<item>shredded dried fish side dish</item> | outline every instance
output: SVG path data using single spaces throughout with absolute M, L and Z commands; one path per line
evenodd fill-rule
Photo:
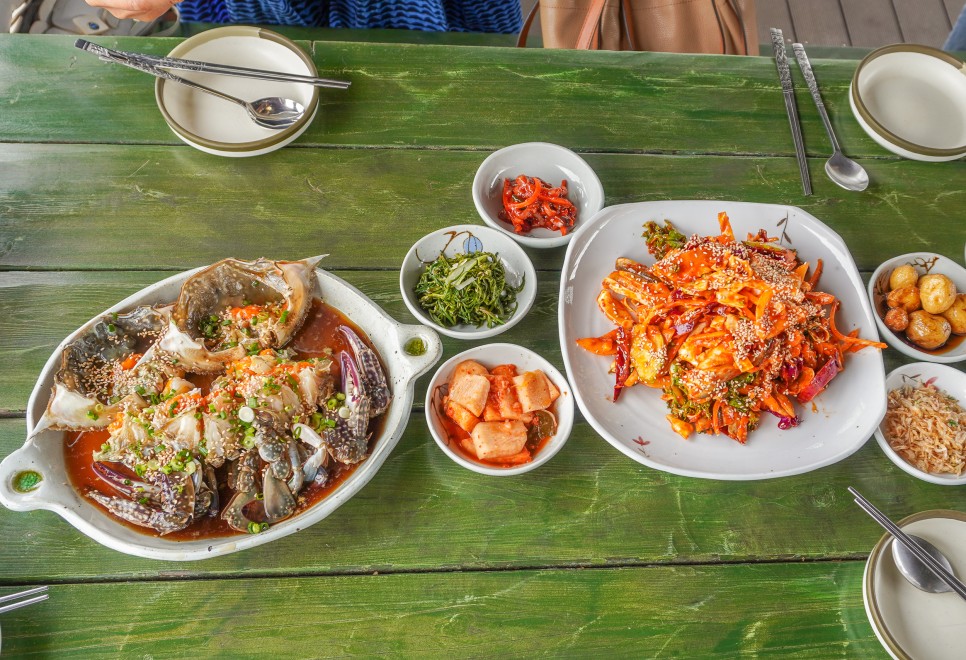
M 736 240 L 727 215 L 719 212 L 720 235 L 685 237 L 668 222 L 663 227 L 649 221 L 644 227 L 648 251 L 659 260 L 650 267 L 621 256 L 616 262 L 616 270 L 604 278 L 597 306 L 617 328 L 602 336 L 578 339 L 576 343 L 593 354 L 614 356 L 615 403 L 624 388 L 640 383 L 661 390 L 669 411 L 667 418 L 673 430 L 686 439 L 694 432 L 726 435 L 743 444 L 758 425 L 763 411 L 779 417 L 779 428 L 786 429 L 800 424 L 793 402 L 806 403 L 818 395 L 845 366 L 844 355 L 867 347 L 884 348 L 885 344 L 859 338 L 857 329 L 844 334 L 836 328 L 835 314 L 840 302 L 834 295 L 816 290 L 823 266 L 819 259 L 809 276 L 809 264 L 801 262 L 794 251 L 784 247 L 762 230 L 742 241 Z
M 960 476 L 966 468 L 966 411 L 955 398 L 937 387 L 930 381 L 916 386 L 909 384 L 889 392 L 885 422 L 885 433 L 890 446 L 905 460 L 918 469 L 930 473 L 949 473 Z

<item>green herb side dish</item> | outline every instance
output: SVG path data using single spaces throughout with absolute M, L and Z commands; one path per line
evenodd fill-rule
M 448 328 L 459 324 L 492 327 L 504 324 L 513 314 L 517 307 L 516 295 L 523 289 L 525 277 L 515 288 L 507 282 L 505 269 L 497 254 L 486 252 L 477 252 L 469 254 L 460 254 L 450 258 L 443 254 L 427 265 L 415 288 L 418 304 L 435 323 Z

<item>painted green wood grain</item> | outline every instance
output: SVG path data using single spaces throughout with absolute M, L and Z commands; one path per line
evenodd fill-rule
M 4 366 L 4 376 L 0 392 L 0 414 L 18 414 L 24 412 L 29 395 L 40 372 L 56 346 L 80 325 L 129 295 L 169 276 L 171 272 L 149 271 L 73 271 L 69 272 L 10 272 L 0 275 L 0 363 Z M 557 330 L 557 308 L 559 276 L 556 272 L 538 272 L 537 300 L 523 322 L 498 337 L 500 341 L 528 345 L 563 370 Z M 397 274 L 391 271 L 350 271 L 336 270 L 336 274 L 360 289 L 393 317 L 404 323 L 417 323 L 402 301 Z M 470 342 L 442 337 L 444 346 L 443 360 L 470 347 L 492 341 L 482 340 Z M 885 351 L 887 371 L 899 365 L 912 361 L 891 348 Z M 422 392 L 430 377 L 428 373 L 417 382 L 417 391 Z M 417 397 L 417 407 L 422 399 Z
M 0 509 L 0 583 L 120 580 L 165 577 L 259 576 L 542 567 L 613 567 L 633 565 L 862 558 L 881 536 L 881 529 L 854 505 L 845 488 L 852 484 L 894 518 L 937 507 L 966 510 L 966 491 L 923 483 L 900 471 L 881 452 L 874 440 L 843 462 L 804 475 L 756 482 L 727 482 L 684 478 L 647 468 L 627 458 L 596 435 L 589 425 L 579 420 L 564 450 L 538 470 L 513 478 L 488 477 L 465 470 L 445 456 L 428 433 L 423 413 L 416 411 L 396 449 L 369 484 L 331 516 L 313 526 L 262 547 L 199 562 L 162 562 L 130 557 L 96 544 L 50 511 L 18 513 Z M 5 455 L 23 443 L 24 420 L 0 420 L 0 454 Z
M 322 90 L 319 115 L 297 145 L 491 148 L 517 142 L 545 140 L 584 150 L 790 155 L 794 153 L 775 67 L 771 58 L 648 53 L 608 52 L 316 41 L 299 43 L 312 53 L 321 74 L 352 81 L 350 91 Z M 179 144 L 156 108 L 153 80 L 142 73 L 106 63 L 73 47 L 73 36 L 8 35 L 0 42 L 1 96 L 7 101 L 0 119 L 0 137 L 6 141 L 47 142 L 154 143 Z M 816 60 L 814 64 L 829 112 L 847 154 L 891 156 L 861 131 L 849 109 L 847 91 L 856 61 Z M 830 145 L 798 70 L 793 66 L 805 143 L 811 155 L 827 155 Z M 104 45 L 161 54 L 180 42 L 175 38 L 95 38 Z
M 274 652 L 287 658 L 330 657 L 710 657 L 878 658 L 884 655 L 865 616 L 861 593 L 862 561 L 755 566 L 659 567 L 612 570 L 562 570 L 361 576 L 267 580 L 178 581 L 54 586 L 48 602 L 3 617 L 3 651 L 15 657 L 261 657 Z
M 226 256 L 251 257 L 265 255 L 269 245 L 276 259 L 328 252 L 327 268 L 397 269 L 411 245 L 426 233 L 452 224 L 481 223 L 472 201 L 470 184 L 486 153 L 465 151 L 288 149 L 253 159 L 215 158 L 195 150 L 161 146 L 52 145 L 0 145 L 0 165 L 4 173 L 0 197 L 0 269 L 182 269 L 216 261 Z M 886 258 L 909 251 L 929 248 L 960 261 L 964 239 L 962 212 L 966 189 L 953 183 L 966 173 L 966 162 L 938 164 L 896 160 L 865 160 L 875 183 L 862 195 L 843 191 L 823 177 L 821 160 L 811 161 L 815 195 L 803 198 L 794 159 L 591 154 L 586 158 L 597 171 L 606 191 L 606 204 L 671 199 L 722 199 L 799 205 L 841 233 L 861 269 L 872 270 Z M 560 269 L 563 248 L 530 251 L 538 268 Z M 708 218 L 709 231 L 717 230 L 715 218 Z

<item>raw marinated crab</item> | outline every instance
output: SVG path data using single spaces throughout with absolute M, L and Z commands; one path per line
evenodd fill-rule
M 386 412 L 392 396 L 379 357 L 353 329 L 339 324 L 338 331 L 348 349 L 335 354 L 327 347 L 320 356 L 304 358 L 285 347 L 307 316 L 315 287 L 315 261 L 273 262 L 261 259 L 252 263 L 227 259 L 188 278 L 175 305 L 159 309 L 139 308 L 130 314 L 106 317 L 67 348 L 48 411 L 50 427 L 75 430 L 105 429 L 108 438 L 93 455 L 93 471 L 115 494 L 91 490 L 86 494 L 122 520 L 166 534 L 182 530 L 201 518 L 218 516 L 237 531 L 257 532 L 294 514 L 307 487 L 326 484 L 336 464 L 351 465 L 362 461 L 368 453 L 370 420 Z M 215 365 L 219 374 L 205 389 L 190 381 L 191 373 L 211 373 Z M 106 378 L 100 372 L 110 375 L 102 389 L 92 389 L 89 380 Z M 78 402 L 71 414 L 61 413 L 61 401 Z
M 180 295 L 172 310 L 169 327 L 159 345 L 162 350 L 174 356 L 185 369 L 196 372 L 218 372 L 227 364 L 262 349 L 279 348 L 287 343 L 302 324 L 310 307 L 315 283 L 315 268 L 319 258 L 293 262 L 275 262 L 262 259 L 252 262 L 226 259 L 191 276 L 184 284 Z

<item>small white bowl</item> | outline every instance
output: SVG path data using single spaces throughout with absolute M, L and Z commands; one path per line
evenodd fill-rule
M 425 412 L 429 428 L 436 442 L 445 454 L 458 464 L 477 473 L 494 476 L 511 476 L 531 471 L 549 461 L 565 444 L 571 432 L 574 418 L 574 403 L 570 386 L 560 372 L 549 362 L 529 349 L 517 345 L 502 343 L 495 343 L 477 347 L 463 352 L 446 361 L 437 371 L 430 382 L 426 395 Z M 490 369 L 502 364 L 514 364 L 520 373 L 541 369 L 561 392 L 554 405 L 557 419 L 557 432 L 543 447 L 530 462 L 517 466 L 502 468 L 484 464 L 449 446 L 448 437 L 438 409 L 441 399 L 438 393 L 448 382 L 456 365 L 466 360 L 475 360 Z
M 483 161 L 474 178 L 472 189 L 474 203 L 480 216 L 488 225 L 505 233 L 523 245 L 536 248 L 550 248 L 565 245 L 576 230 L 598 212 L 604 205 L 604 191 L 599 179 L 593 169 L 577 154 L 562 146 L 541 142 L 533 142 L 513 145 L 494 152 Z M 577 216 L 574 229 L 565 235 L 545 228 L 536 228 L 528 236 L 514 233 L 512 224 L 499 219 L 499 214 L 503 209 L 502 193 L 505 179 L 513 179 L 522 174 L 537 177 L 553 185 L 558 185 L 565 179 L 568 185 L 568 199 L 577 207 Z
M 954 160 L 966 156 L 966 78 L 963 74 L 964 63 L 951 55 L 935 48 L 911 44 L 896 44 L 875 50 L 863 59 L 857 69 L 850 87 L 850 104 L 858 122 L 870 137 L 884 148 L 905 158 L 933 162 Z
M 275 96 L 292 99 L 305 106 L 305 115 L 290 127 L 280 130 L 268 129 L 255 124 L 243 108 L 208 94 L 174 82 L 158 79 L 155 85 L 156 100 L 164 118 L 171 129 L 182 141 L 206 153 L 230 157 L 248 157 L 272 152 L 292 142 L 308 128 L 316 114 L 320 95 L 319 89 L 308 84 L 269 81 L 188 71 L 176 71 L 177 75 L 248 101 Z M 265 29 L 245 26 L 228 26 L 199 33 L 176 46 L 169 55 L 174 57 L 314 76 L 318 74 L 313 60 L 290 39 Z
M 480 225 L 458 225 L 438 230 L 426 235 L 414 244 L 405 257 L 400 270 L 400 287 L 403 299 L 410 312 L 422 323 L 447 336 L 460 339 L 481 339 L 498 335 L 519 323 L 528 312 L 535 300 L 537 279 L 535 270 L 528 256 L 516 243 L 501 232 Z M 497 253 L 503 263 L 509 285 L 518 286 L 523 281 L 523 289 L 516 294 L 517 307 L 512 316 L 504 323 L 492 328 L 462 324 L 447 328 L 435 323 L 418 304 L 415 289 L 426 265 L 435 260 L 441 253 L 451 258 L 457 254 L 479 252 Z
M 878 328 L 885 341 L 898 351 L 912 358 L 941 363 L 953 363 L 966 360 L 966 341 L 956 335 L 952 335 L 945 346 L 934 350 L 923 349 L 915 346 L 906 340 L 903 334 L 892 330 L 885 325 L 884 315 L 887 310 L 884 300 L 889 291 L 888 281 L 893 269 L 901 265 L 908 264 L 914 266 L 921 276 L 929 273 L 946 275 L 956 286 L 958 293 L 966 293 L 966 269 L 944 256 L 926 252 L 916 252 L 897 256 L 881 264 L 872 275 L 867 287 L 868 293 Z
M 886 378 L 886 393 L 899 388 L 906 384 L 913 384 L 910 379 L 914 379 L 924 383 L 934 378 L 936 386 L 957 399 L 960 405 L 966 407 L 966 374 L 953 367 L 925 362 L 904 365 L 892 371 Z M 900 469 L 913 476 L 930 483 L 953 486 L 966 484 L 966 473 L 960 476 L 928 473 L 913 466 L 900 456 L 890 445 L 885 435 L 885 420 L 875 429 L 874 434 L 882 450 Z

